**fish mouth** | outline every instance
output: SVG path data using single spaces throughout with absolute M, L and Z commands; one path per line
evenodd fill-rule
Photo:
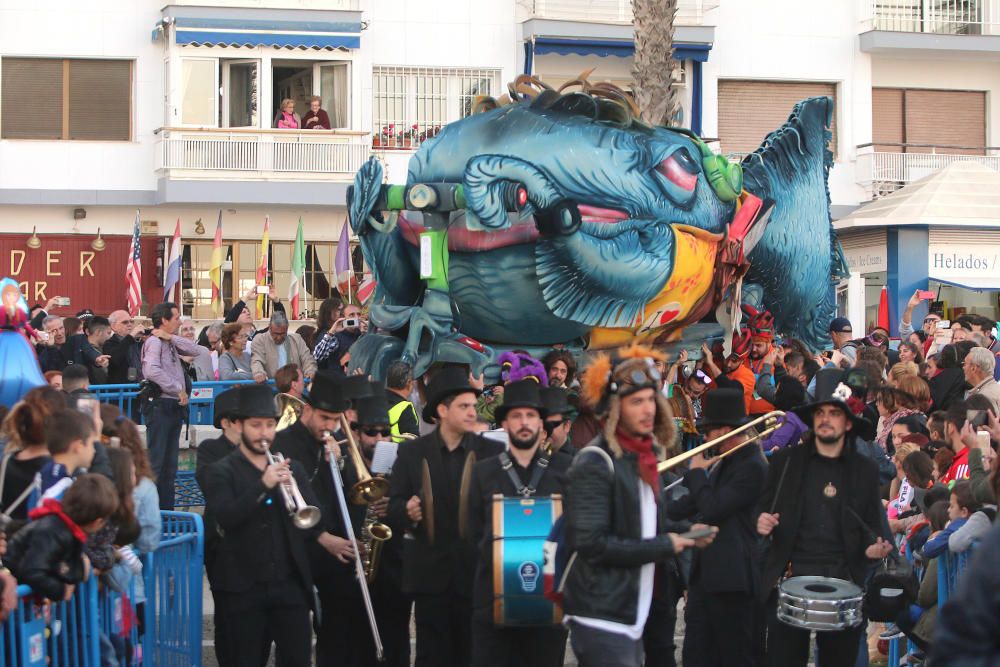
M 448 231 L 448 247 L 450 252 L 486 252 L 496 249 L 518 245 L 534 244 L 541 236 L 533 216 L 528 216 L 512 223 L 510 227 L 499 230 L 478 229 L 472 230 L 466 226 L 464 214 L 452 221 Z M 649 220 L 630 216 L 625 210 L 580 204 L 578 208 L 581 216 L 581 232 L 601 238 L 608 238 L 633 228 L 635 224 Z M 400 212 L 398 224 L 406 243 L 418 247 L 420 234 L 426 229 L 418 218 L 419 214 Z

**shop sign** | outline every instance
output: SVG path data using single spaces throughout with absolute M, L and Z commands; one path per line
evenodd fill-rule
M 865 246 L 854 248 L 844 250 L 844 254 L 851 272 L 864 274 L 881 272 L 887 270 L 886 246 Z
M 957 279 L 971 277 L 976 278 L 991 275 L 996 275 L 1000 269 L 1000 245 L 990 244 L 930 244 L 928 251 L 928 272 L 931 277 L 945 279 Z

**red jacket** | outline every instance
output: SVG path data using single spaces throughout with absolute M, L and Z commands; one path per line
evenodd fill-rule
M 301 129 L 325 129 L 329 130 L 333 128 L 326 110 L 321 109 L 317 112 L 309 111 L 302 116 L 302 120 Z

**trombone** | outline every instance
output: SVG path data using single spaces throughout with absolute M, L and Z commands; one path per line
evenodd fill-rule
M 762 424 L 764 428 L 748 439 L 719 456 L 720 460 L 745 446 L 763 439 L 778 429 L 783 423 L 784 411 L 772 411 L 747 423 L 720 437 L 707 442 L 699 446 L 660 462 L 657 466 L 658 472 L 663 472 L 672 468 L 703 452 L 707 451 L 728 439 L 743 432 Z
M 321 514 L 320 509 L 314 506 L 307 505 L 295 480 L 292 476 L 289 481 L 278 485 L 286 508 L 296 528 L 305 530 L 314 527 L 319 521 Z M 285 458 L 282 454 L 271 452 L 269 441 L 264 441 L 265 451 L 269 464 L 276 465 L 285 462 Z
M 350 502 L 358 505 L 369 504 L 382 498 L 388 493 L 389 483 L 387 479 L 379 477 L 373 477 L 364 461 L 347 419 L 342 414 L 341 419 L 341 427 L 345 435 L 348 445 L 348 450 L 359 479 L 352 487 L 350 493 Z

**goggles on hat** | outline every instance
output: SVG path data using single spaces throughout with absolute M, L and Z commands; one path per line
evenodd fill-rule
M 629 359 L 621 363 L 613 372 L 609 388 L 612 394 L 627 395 L 646 388 L 658 388 L 662 376 L 652 359 L 647 358 Z
M 697 379 L 705 385 L 709 385 L 712 381 L 710 377 L 701 369 L 696 369 L 693 377 Z

